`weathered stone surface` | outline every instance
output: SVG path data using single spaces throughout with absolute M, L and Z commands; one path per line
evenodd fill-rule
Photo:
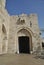
M 35 14 L 25 15 L 27 14 L 22 14 L 18 16 L 16 15 L 17 16 L 12 15 L 14 16 L 10 16 L 4 7 L 5 7 L 5 2 L 6 0 L 1 1 L 2 0 L 0 0 L 1 2 L 0 5 L 2 8 L 0 8 L 0 53 L 17 53 L 15 52 L 19 53 L 19 46 L 18 37 L 21 36 L 28 36 L 30 39 L 30 43 L 29 41 L 30 47 L 30 53 L 34 52 L 38 47 L 39 45 L 42 49 L 41 42 L 42 41 L 40 35 L 39 34 L 40 32 L 38 24 L 38 18 L 37 14 L 33 13 Z M 5 32 L 4 33 L 2 29 L 3 27 L 4 24 L 4 28 Z M 4 4 L 1 4 L 2 3 Z M 3 50 L 4 50 L 4 51 L 3 52 Z

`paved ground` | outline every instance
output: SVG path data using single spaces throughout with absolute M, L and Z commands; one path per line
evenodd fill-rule
M 8 54 L 4 55 L 0 55 L 0 65 L 44 65 L 44 59 L 39 59 L 41 58 L 37 59 L 33 57 L 35 56 L 32 55 L 26 54 Z

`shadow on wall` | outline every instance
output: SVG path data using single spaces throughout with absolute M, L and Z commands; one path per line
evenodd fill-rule
M 2 26 L 2 39 L 3 37 L 2 42 L 2 52 L 6 52 L 6 48 L 7 36 L 6 28 L 5 27 L 3 23 Z

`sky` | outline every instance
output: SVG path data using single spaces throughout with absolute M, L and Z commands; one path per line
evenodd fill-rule
M 23 13 L 26 14 L 36 13 L 38 16 L 38 21 L 40 29 L 44 29 L 44 0 L 6 0 L 6 7 L 5 8 L 9 11 L 7 12 L 11 15 L 18 15 Z M 43 32 L 42 34 L 44 34 Z

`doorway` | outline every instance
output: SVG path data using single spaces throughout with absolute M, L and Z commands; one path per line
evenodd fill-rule
M 30 54 L 30 44 L 29 43 L 30 41 L 28 36 L 20 36 L 19 38 L 18 36 L 19 46 L 19 53 L 26 53 Z

